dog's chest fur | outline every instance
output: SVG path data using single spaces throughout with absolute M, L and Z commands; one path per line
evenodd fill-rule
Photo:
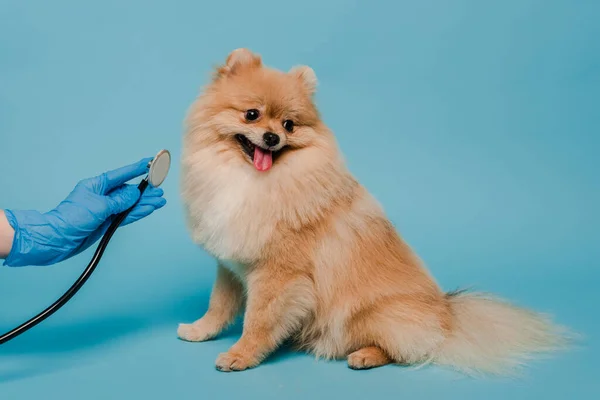
M 238 263 L 247 263 L 257 259 L 272 236 L 276 223 L 274 216 L 276 206 L 270 198 L 268 190 L 263 182 L 250 175 L 254 171 L 246 171 L 240 168 L 233 168 L 223 165 L 218 168 L 211 167 L 210 171 L 203 170 L 204 165 L 195 165 L 183 174 L 183 194 L 186 206 L 187 217 L 193 240 L 219 259 Z

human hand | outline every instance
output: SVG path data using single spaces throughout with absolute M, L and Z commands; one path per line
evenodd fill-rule
M 163 197 L 163 190 L 149 186 L 141 196 L 137 186 L 125 184 L 130 180 L 148 172 L 148 165 L 152 158 L 146 158 L 134 164 L 110 171 L 95 177 L 86 179 L 78 183 L 68 197 L 54 209 L 44 214 L 34 211 L 5 210 L 6 218 L 15 231 L 12 248 L 4 264 L 10 266 L 41 265 L 51 265 L 71 257 L 87 249 L 103 235 L 116 215 L 133 207 L 121 226 L 129 224 L 150 215 L 153 211 L 164 206 L 167 202 Z

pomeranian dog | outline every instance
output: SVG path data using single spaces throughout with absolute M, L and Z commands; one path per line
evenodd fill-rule
M 185 341 L 205 341 L 216 337 L 244 310 L 242 338 L 216 360 L 216 368 L 222 371 L 241 371 L 258 365 L 284 341 L 288 340 L 319 357 L 330 359 L 346 358 L 350 369 L 367 369 L 392 363 L 409 364 L 433 363 L 451 366 L 465 372 L 504 373 L 512 370 L 533 354 L 562 348 L 566 335 L 546 317 L 483 294 L 464 292 L 444 293 L 405 242 L 399 236 L 375 199 L 349 174 L 332 133 L 322 121 L 313 99 L 318 81 L 313 70 L 305 65 L 283 72 L 264 66 L 260 56 L 242 48 L 233 51 L 187 113 L 182 160 L 182 195 L 192 240 L 216 258 L 219 268 L 206 314 L 195 322 L 178 326 L 178 336 Z

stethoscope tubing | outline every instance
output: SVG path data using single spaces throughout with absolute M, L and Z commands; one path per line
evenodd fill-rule
M 109 242 L 116 231 L 131 211 L 135 205 L 127 210 L 117 215 L 101 239 L 91 260 L 88 265 L 79 277 L 67 291 L 57 300 L 51 305 L 41 312 L 24 323 L 8 332 L 0 336 L 0 344 L 3 344 L 20 335 L 37 325 L 60 309 L 77 293 L 90 277 L 98 265 L 104 253 Z M 141 195 L 145 191 L 148 185 L 148 178 L 144 178 L 138 186 Z

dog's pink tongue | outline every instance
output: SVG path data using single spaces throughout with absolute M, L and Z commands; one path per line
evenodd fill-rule
M 257 146 L 255 148 L 253 161 L 255 168 L 259 171 L 265 171 L 269 170 L 272 166 L 272 151 L 264 150 Z

